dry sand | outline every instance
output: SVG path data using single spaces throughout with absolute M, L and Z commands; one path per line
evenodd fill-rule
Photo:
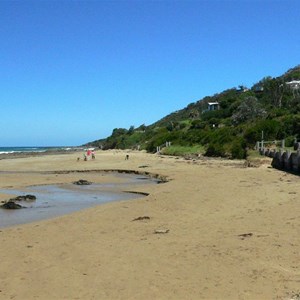
M 29 224 L 0 229 L 1 254 L 0 275 L 0 299 L 188 299 L 296 299 L 300 291 L 300 230 L 299 198 L 300 190 L 299 177 L 272 169 L 267 165 L 256 168 L 244 168 L 244 161 L 206 160 L 188 161 L 181 158 L 166 157 L 131 151 L 129 160 L 125 160 L 125 151 L 97 151 L 95 161 L 76 161 L 77 154 L 58 155 L 0 160 L 0 187 L 17 187 L 35 184 L 66 182 L 83 179 L 101 182 L 101 173 L 38 173 L 56 170 L 99 170 L 116 169 L 133 170 L 166 176 L 169 181 L 163 184 L 134 187 L 137 191 L 151 193 L 146 198 L 109 203 L 61 217 Z M 149 216 L 149 220 L 131 221 L 142 216 Z M 157 229 L 168 233 L 154 234 Z M 0 199 L 7 199 L 7 195 L 1 194 Z

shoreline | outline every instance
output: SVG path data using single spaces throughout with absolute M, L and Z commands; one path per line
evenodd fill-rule
M 300 192 L 297 176 L 272 169 L 268 164 L 255 168 L 246 168 L 244 161 L 206 160 L 189 160 L 167 156 L 163 157 L 136 151 L 96 151 L 96 161 L 76 161 L 77 154 L 46 155 L 14 159 L 4 159 L 0 161 L 0 187 L 7 186 L 16 187 L 47 183 L 68 182 L 79 179 L 74 170 L 91 171 L 84 174 L 84 179 L 100 182 L 105 180 L 97 170 L 103 169 L 142 171 L 160 175 L 169 180 L 165 183 L 153 186 L 133 187 L 129 190 L 147 192 L 148 196 L 130 201 L 123 201 L 106 204 L 49 220 L 1 229 L 0 234 L 2 261 L 2 271 L 0 275 L 0 299 L 76 299 L 282 299 L 291 299 L 299 290 L 300 271 L 298 265 L 299 258 L 297 249 L 300 245 L 298 229 L 300 225 L 297 196 Z M 128 152 L 131 159 L 124 160 Z
M 4 153 L 0 153 L 0 160 L 5 159 L 11 159 L 22 158 L 31 157 L 42 156 L 67 154 L 71 154 L 80 152 L 84 152 L 83 151 L 82 149 L 72 149 L 66 150 L 58 149 L 60 150 L 54 149 L 47 149 L 49 150 L 41 151 L 24 151 L 20 152 Z

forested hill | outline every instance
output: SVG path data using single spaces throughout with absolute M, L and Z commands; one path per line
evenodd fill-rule
M 237 158 L 245 158 L 247 149 L 254 147 L 256 141 L 261 139 L 261 134 L 263 130 L 265 139 L 272 140 L 286 139 L 286 145 L 291 145 L 295 138 L 300 138 L 300 65 L 289 70 L 281 76 L 275 78 L 265 77 L 251 87 L 241 86 L 229 89 L 215 95 L 205 97 L 197 102 L 191 103 L 181 110 L 172 113 L 148 126 L 142 125 L 137 128 L 132 126 L 128 129 L 122 128 L 115 128 L 110 136 L 105 139 L 90 142 L 88 145 L 105 149 L 137 149 L 144 149 L 150 152 L 155 152 L 158 146 L 171 142 L 172 148 L 182 148 L 212 156 L 219 156 Z

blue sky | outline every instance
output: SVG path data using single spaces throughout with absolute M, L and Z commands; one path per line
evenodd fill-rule
M 109 136 L 114 128 L 128 128 L 132 125 L 136 127 L 142 124 L 150 125 L 166 115 L 202 98 L 239 85 L 251 86 L 266 76 L 276 77 L 300 63 L 300 2 L 287 0 L 277 1 L 213 1 L 133 1 L 1 1 L 0 3 L 0 71 L 1 125 L 0 146 L 66 146 L 78 145 Z

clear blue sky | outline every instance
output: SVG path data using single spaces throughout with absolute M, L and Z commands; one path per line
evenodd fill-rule
M 133 1 L 1 1 L 0 3 L 0 71 L 1 125 L 0 146 L 33 146 L 78 145 L 110 135 L 114 128 L 128 128 L 132 125 L 136 127 L 142 124 L 150 125 L 166 115 L 202 98 L 239 85 L 251 86 L 266 76 L 276 77 L 300 63 L 300 2 L 286 0 L 278 1 L 213 1 Z

